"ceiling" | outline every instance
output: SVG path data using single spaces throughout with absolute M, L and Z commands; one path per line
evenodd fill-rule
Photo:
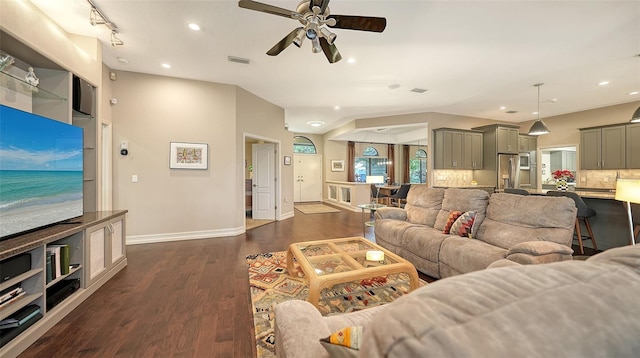
M 97 37 L 103 42 L 103 61 L 112 69 L 185 78 L 237 85 L 285 109 L 285 121 L 292 132 L 321 134 L 357 119 L 411 113 L 436 112 L 514 122 L 536 119 L 537 89 L 532 85 L 542 82 L 540 112 L 545 117 L 640 100 L 640 95 L 627 94 L 640 89 L 640 1 L 528 1 L 332 0 L 329 6 L 332 14 L 387 17 L 387 27 L 383 33 L 331 29 L 337 36 L 336 44 L 343 57 L 342 61 L 330 65 L 322 53 L 313 54 L 308 40 L 299 48 L 292 45 L 275 58 L 265 54 L 272 46 L 300 24 L 295 20 L 240 8 L 237 1 L 210 1 L 162 0 L 152 1 L 92 0 L 102 13 L 117 26 L 124 47 L 110 47 L 110 31 L 104 26 L 91 26 L 89 20 L 90 6 L 86 0 L 30 0 L 68 32 Z M 368 137 L 382 136 L 385 130 L 399 137 L 413 137 L 407 132 L 418 128 L 393 126 L 365 131 Z M 264 0 L 268 4 L 294 10 L 299 2 L 295 0 Z M 249 64 L 229 63 L 228 55 L 249 59 Z M 196 22 L 203 28 L 196 33 L 187 27 L 188 22 Z M 321 127 L 310 127 L 309 121 L 325 122 Z M 415 88 L 427 89 L 424 93 L 411 92 Z M 170 63 L 171 69 L 162 68 L 161 63 Z M 608 85 L 597 84 L 609 80 Z

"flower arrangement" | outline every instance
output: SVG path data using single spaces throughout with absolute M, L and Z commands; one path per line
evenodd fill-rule
M 570 181 L 570 179 L 574 179 L 574 175 L 568 170 L 557 170 L 551 173 L 554 179 L 558 180 L 560 179 L 564 179 L 568 181 Z

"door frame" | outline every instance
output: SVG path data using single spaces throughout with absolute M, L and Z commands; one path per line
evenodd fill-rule
M 243 185 L 241 186 L 242 196 L 244 199 L 244 180 L 248 179 L 250 178 L 244 177 L 244 164 L 246 160 L 246 149 L 247 139 L 263 140 L 266 143 L 271 143 L 275 145 L 275 157 L 274 164 L 276 167 L 274 172 L 276 181 L 275 190 L 275 199 L 277 207 L 275 211 L 275 220 L 281 220 L 282 210 L 281 198 L 283 181 L 281 180 L 282 176 L 282 167 L 280 162 L 281 144 L 280 140 L 246 132 L 243 132 L 243 153 L 241 166 L 243 174 Z M 243 218 L 245 215 L 246 207 L 244 204 L 241 208 Z M 243 226 L 246 232 L 246 222 Z

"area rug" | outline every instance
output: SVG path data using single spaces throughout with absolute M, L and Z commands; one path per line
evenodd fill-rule
M 260 220 L 256 219 L 246 218 L 245 221 L 246 230 L 250 230 L 267 224 L 274 222 L 274 220 Z
M 308 286 L 301 277 L 303 273 L 297 268 L 294 276 L 288 275 L 286 266 L 286 251 L 246 256 L 247 262 L 256 340 L 258 358 L 275 357 L 274 309 L 277 304 L 283 301 L 297 299 L 306 300 L 308 296 Z M 319 308 L 322 315 L 327 315 L 350 312 L 384 304 L 390 302 L 408 292 L 410 287 L 408 274 L 395 274 L 380 278 L 345 284 L 337 285 L 330 289 L 321 290 Z
M 309 214 L 328 213 L 340 212 L 340 210 L 333 207 L 322 204 L 300 204 L 294 206 L 295 209 L 305 214 Z

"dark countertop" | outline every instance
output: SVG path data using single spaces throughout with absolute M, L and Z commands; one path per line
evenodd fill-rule
M 4 239 L 0 241 L 0 260 L 19 253 L 28 251 L 43 244 L 49 243 L 74 234 L 86 229 L 90 227 L 127 213 L 127 210 L 120 210 L 116 211 L 85 212 L 83 216 L 50 226 L 10 238 Z

